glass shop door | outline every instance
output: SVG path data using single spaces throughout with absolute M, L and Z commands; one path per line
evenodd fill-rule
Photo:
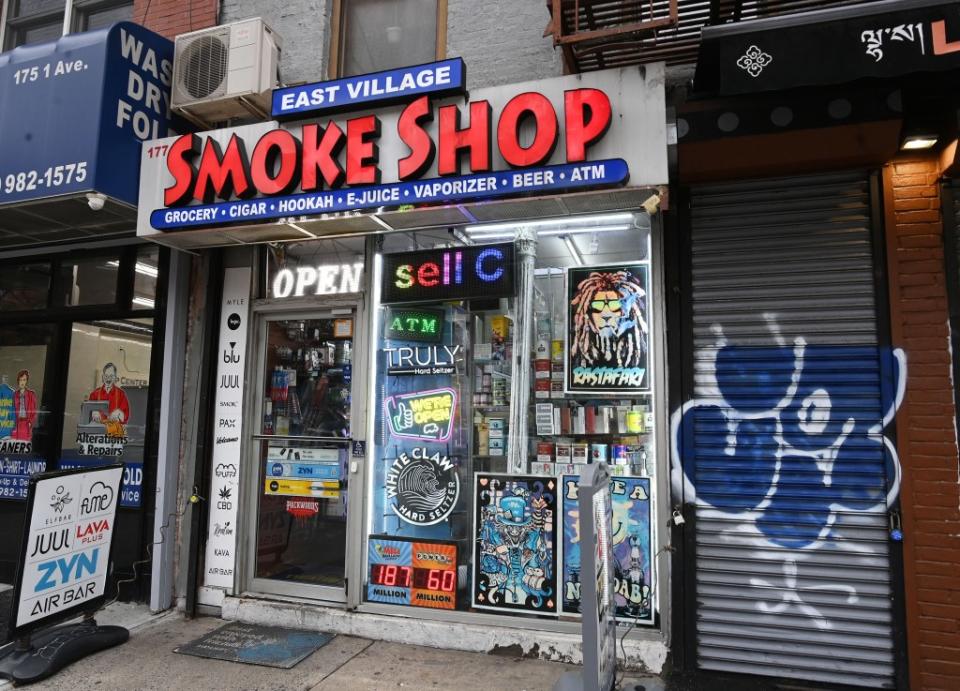
M 352 431 L 363 427 L 363 419 L 350 415 L 355 392 L 363 391 L 354 378 L 355 332 L 358 323 L 356 306 L 325 311 L 280 315 L 263 313 L 256 322 L 258 354 L 257 374 L 254 378 L 256 418 L 248 422 L 248 452 L 256 469 L 256 516 L 248 562 L 253 564 L 252 590 L 344 603 L 349 525 L 348 514 L 361 509 L 362 493 L 359 478 L 353 488 L 350 477 L 361 477 L 351 456 Z

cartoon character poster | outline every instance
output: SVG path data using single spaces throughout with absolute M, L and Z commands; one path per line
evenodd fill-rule
M 649 355 L 649 265 L 645 263 L 631 263 L 622 265 L 568 268 L 566 278 L 567 292 L 566 393 L 633 393 L 650 390 Z
M 475 473 L 474 520 L 475 543 L 472 605 L 477 608 L 536 614 L 556 614 L 558 605 L 556 538 L 558 500 L 556 478 L 545 476 L 523 476 Z
M 643 623 L 653 623 L 652 536 L 650 478 L 617 476 L 610 479 L 613 518 L 611 542 L 613 554 L 616 614 L 618 618 Z M 581 574 L 578 492 L 579 476 L 566 475 L 562 477 L 563 534 L 562 613 L 567 614 L 581 614 L 580 588 Z

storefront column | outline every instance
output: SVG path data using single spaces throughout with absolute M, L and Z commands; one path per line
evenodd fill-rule
M 156 498 L 153 533 L 154 550 L 152 555 L 150 607 L 153 612 L 166 610 L 172 605 L 174 593 L 174 566 L 177 543 L 177 518 L 185 511 L 178 499 L 181 421 L 186 345 L 187 316 L 189 292 L 190 254 L 171 250 L 168 269 L 163 370 L 161 382 L 162 397 L 158 432 Z
M 518 229 L 515 244 L 519 257 L 519 295 L 514 317 L 514 355 L 516 364 L 511 383 L 508 452 L 508 467 L 512 473 L 523 473 L 527 471 L 528 435 L 528 419 L 529 415 L 531 358 L 530 345 L 533 317 L 534 278 L 537 247 L 537 238 L 535 230 L 527 225 Z

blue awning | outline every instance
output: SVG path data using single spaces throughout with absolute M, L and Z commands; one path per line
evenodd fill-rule
M 0 247 L 83 238 L 133 229 L 131 210 L 137 203 L 141 142 L 169 134 L 169 103 L 173 48 L 172 42 L 138 25 L 124 21 L 100 30 L 66 36 L 53 42 L 21 47 L 0 55 Z M 85 194 L 98 191 L 110 199 L 102 211 L 94 212 L 87 207 Z

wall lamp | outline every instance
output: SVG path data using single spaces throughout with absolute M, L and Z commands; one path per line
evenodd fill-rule
M 938 135 L 934 134 L 915 134 L 904 137 L 900 149 L 906 151 L 913 150 L 926 150 L 935 146 L 938 141 Z

